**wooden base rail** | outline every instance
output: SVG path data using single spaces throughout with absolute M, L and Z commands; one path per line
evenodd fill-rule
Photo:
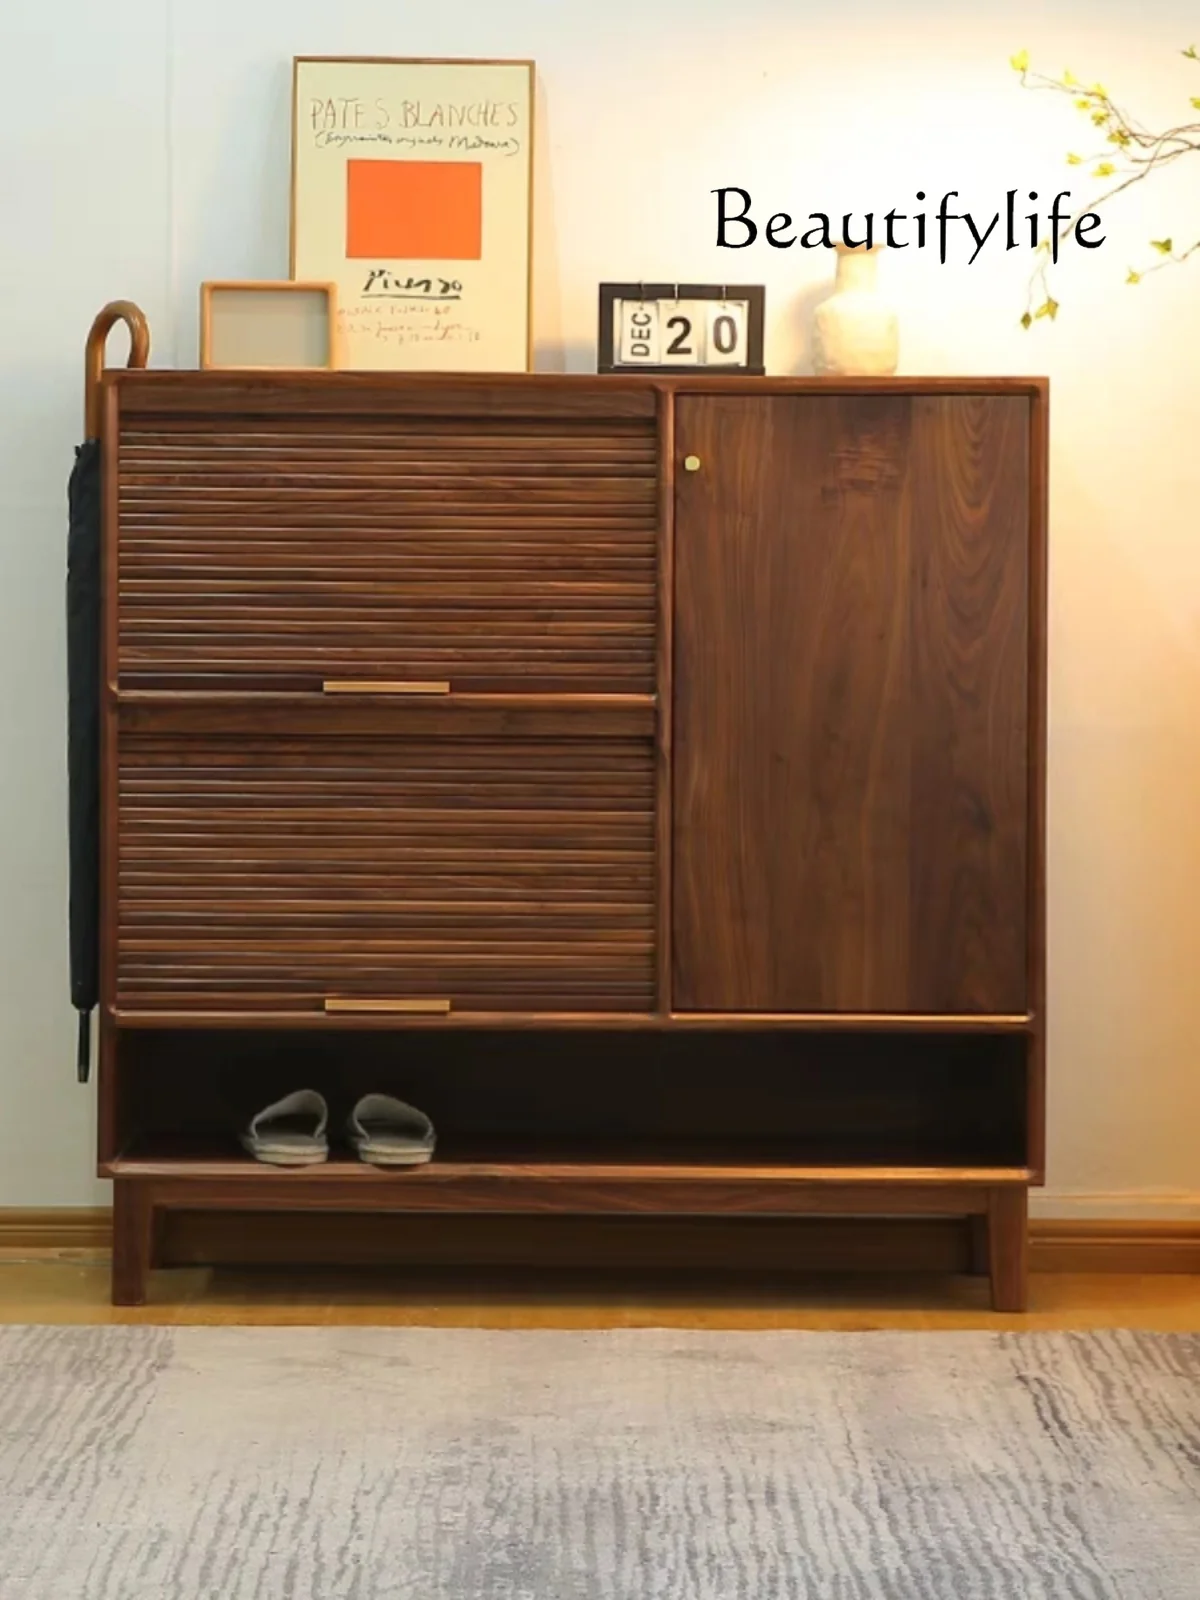
M 566 1162 L 524 1163 L 440 1160 L 402 1173 L 380 1171 L 358 1162 L 334 1161 L 315 1169 L 273 1169 L 244 1160 L 181 1163 L 125 1158 L 114 1163 L 113 1303 L 134 1306 L 145 1302 L 148 1275 L 160 1253 L 163 1214 L 168 1211 L 476 1213 L 585 1216 L 970 1217 L 977 1268 L 989 1274 L 994 1309 L 1014 1312 L 1025 1310 L 1028 1272 L 1027 1172 L 961 1172 L 945 1169 L 736 1169 L 586 1164 Z
M 539 1217 L 531 1227 L 528 1217 L 395 1213 L 311 1213 L 302 1229 L 291 1228 L 286 1214 L 209 1211 L 168 1213 L 163 1235 L 166 1265 L 231 1267 L 270 1264 L 304 1267 L 492 1266 L 519 1268 L 758 1274 L 860 1273 L 953 1274 L 987 1269 L 979 1253 L 978 1227 L 969 1239 L 959 1218 L 809 1217 L 767 1218 Z M 1028 1225 L 1030 1274 L 1200 1276 L 1200 1220 L 1031 1218 Z M 112 1209 L 101 1207 L 0 1208 L 0 1263 L 69 1255 L 108 1256 L 112 1247 Z

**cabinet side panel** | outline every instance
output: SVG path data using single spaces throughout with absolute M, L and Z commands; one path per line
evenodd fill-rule
M 1029 697 L 1030 759 L 1028 894 L 1029 949 L 1028 954 L 1029 1007 L 1035 1016 L 1030 1042 L 1027 1081 L 1028 1162 L 1038 1184 L 1045 1182 L 1046 1112 L 1046 823 L 1048 567 L 1048 389 L 1045 385 L 1030 399 L 1030 566 L 1029 571 L 1030 671 Z

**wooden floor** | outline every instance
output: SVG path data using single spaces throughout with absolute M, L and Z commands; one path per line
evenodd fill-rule
M 988 1308 L 986 1280 L 968 1277 L 835 1274 L 755 1280 L 716 1274 L 665 1277 L 662 1273 L 574 1273 L 485 1269 L 406 1269 L 304 1270 L 176 1268 L 154 1274 L 151 1303 L 140 1309 L 115 1309 L 108 1304 L 108 1262 L 98 1255 L 58 1253 L 37 1258 L 0 1256 L 0 1323 L 370 1325 L 510 1328 L 600 1328 L 662 1326 L 711 1329 L 1080 1329 L 1122 1327 L 1161 1330 L 1200 1330 L 1200 1275 L 1033 1274 L 1030 1311 L 1025 1316 L 997 1315 Z

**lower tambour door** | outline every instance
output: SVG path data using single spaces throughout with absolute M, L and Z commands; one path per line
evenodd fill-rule
M 114 1000 L 121 1014 L 177 1012 L 300 1013 L 368 1009 L 367 1002 L 413 1003 L 396 1009 L 462 1012 L 647 1012 L 654 1006 L 653 748 L 649 741 L 620 739 L 179 736 L 123 734 L 118 772 L 118 938 Z

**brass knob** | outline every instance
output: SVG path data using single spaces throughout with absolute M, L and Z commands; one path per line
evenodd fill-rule
M 699 470 L 701 466 L 701 461 L 699 457 L 695 455 L 689 455 L 685 457 L 683 464 L 687 472 L 695 472 Z

